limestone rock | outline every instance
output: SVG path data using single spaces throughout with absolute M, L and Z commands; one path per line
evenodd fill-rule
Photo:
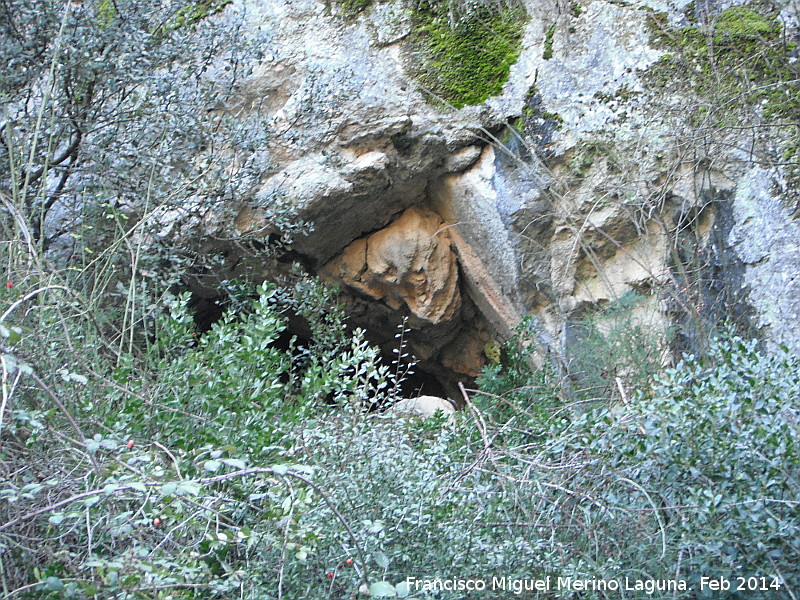
M 373 5 L 366 18 L 367 27 L 371 33 L 372 43 L 379 47 L 386 47 L 401 41 L 407 37 L 412 31 L 412 24 L 408 12 L 401 3 L 390 2 L 388 3 L 380 3 Z
M 633 244 L 619 248 L 615 254 L 602 264 L 602 273 L 592 278 L 587 278 L 578 282 L 575 296 L 578 303 L 596 303 L 600 301 L 612 301 L 621 297 L 627 292 L 645 287 L 651 283 L 655 283 L 660 275 L 665 272 L 668 262 L 666 237 L 661 229 L 653 225 L 648 233 L 643 235 Z
M 495 184 L 500 176 L 496 170 L 495 153 L 493 147 L 486 147 L 474 165 L 464 172 L 444 175 L 429 191 L 433 206 L 451 226 L 452 236 L 459 253 L 460 263 L 466 278 L 466 284 L 475 290 L 491 284 L 491 295 L 496 297 L 483 302 L 483 292 L 478 296 L 472 295 L 480 309 L 490 318 L 486 311 L 489 305 L 494 305 L 491 312 L 498 313 L 497 324 L 504 323 L 502 329 L 513 329 L 519 319 L 512 316 L 518 312 L 516 293 L 519 280 L 519 270 L 513 242 L 506 221 L 507 217 Z M 500 300 L 501 308 L 494 300 Z
M 562 147 L 568 147 L 586 133 L 605 129 L 618 120 L 627 107 L 599 101 L 597 96 L 604 94 L 613 95 L 620 87 L 633 91 L 642 91 L 642 84 L 637 74 L 638 70 L 646 68 L 660 57 L 661 53 L 649 45 L 645 11 L 614 2 L 592 1 L 577 18 L 545 12 L 547 5 L 533 7 L 529 2 L 529 9 L 534 15 L 524 42 L 525 47 L 517 63 L 512 69 L 508 87 L 522 98 L 534 84 L 540 93 L 549 111 L 557 112 L 563 121 L 565 133 L 555 143 Z M 557 22 L 552 43 L 552 59 L 543 58 L 544 30 Z M 510 114 L 509 98 L 513 93 L 487 101 Z M 632 98 L 630 104 L 637 108 L 642 98 Z
M 194 234 L 203 252 L 224 254 L 228 271 L 215 273 L 220 279 L 233 277 L 251 264 L 237 244 L 240 239 L 262 241 L 287 234 L 278 217 L 284 208 L 314 228 L 293 238 L 292 255 L 343 288 L 342 299 L 353 325 L 365 328 L 373 341 L 389 356 L 398 324 L 405 315 L 412 330 L 405 342 L 430 374 L 446 370 L 456 377 L 473 377 L 481 367 L 482 349 L 488 339 L 506 339 L 524 316 L 535 316 L 538 339 L 556 352 L 570 319 L 581 311 L 605 305 L 631 291 L 656 294 L 666 276 L 679 215 L 701 212 L 718 190 L 729 190 L 733 214 L 722 244 L 738 264 L 764 334 L 795 349 L 800 345 L 797 222 L 778 202 L 771 173 L 752 171 L 751 142 L 734 131 L 728 139 L 693 148 L 680 90 L 649 90 L 646 71 L 665 52 L 651 41 L 652 10 L 665 12 L 671 24 L 682 19 L 684 1 L 645 0 L 639 3 L 587 0 L 570 12 L 560 3 L 525 2 L 529 17 L 520 55 L 501 94 L 479 106 L 453 111 L 430 105 L 403 68 L 403 55 L 414 24 L 400 3 L 377 2 L 360 14 L 346 18 L 337 5 L 313 0 L 245 0 L 248 26 L 255 30 L 269 25 L 270 40 L 252 78 L 242 82 L 239 100 L 224 108 L 232 117 L 244 114 L 263 121 L 270 137 L 252 151 L 268 157 L 256 183 L 232 203 L 213 203 L 216 220 L 199 217 L 208 208 L 189 206 L 165 212 L 159 236 L 170 236 L 182 248 Z M 248 277 L 269 277 L 267 259 L 259 256 Z M 539 139 L 528 125 L 548 122 L 552 130 Z M 550 59 L 544 57 L 545 32 L 554 26 Z
M 463 148 L 454 154 L 448 157 L 445 162 L 445 172 L 450 173 L 457 173 L 462 172 L 473 166 L 477 162 L 481 155 L 482 151 L 480 147 L 472 145 Z
M 733 203 L 734 224 L 729 234 L 728 242 L 746 267 L 744 279 L 749 292 L 749 300 L 758 312 L 758 326 L 763 329 L 773 346 L 784 344 L 795 352 L 800 352 L 800 251 L 800 222 L 790 217 L 790 210 L 771 194 L 770 188 L 772 184 L 768 172 L 759 168 L 752 168 L 738 183 Z
M 440 411 L 451 420 L 456 411 L 454 405 L 450 400 L 441 398 L 434 396 L 419 396 L 419 397 L 401 400 L 392 406 L 391 411 L 395 413 L 415 415 L 424 420 L 428 419 L 436 415 Z
M 397 310 L 406 305 L 414 316 L 428 323 L 435 324 L 451 320 L 461 306 L 456 257 L 451 247 L 450 238 L 437 215 L 431 212 L 411 207 L 387 227 L 367 237 L 357 240 L 345 248 L 341 255 L 323 267 L 321 273 L 330 279 L 344 284 Z

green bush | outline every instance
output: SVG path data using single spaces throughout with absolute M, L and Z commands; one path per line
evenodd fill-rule
M 473 401 L 489 423 L 503 432 L 498 438 L 506 445 L 510 446 L 540 439 L 542 435 L 550 435 L 551 416 L 563 408 L 562 393 L 556 374 L 551 365 L 547 364 L 538 369 L 532 369 L 533 353 L 535 345 L 531 320 L 526 319 L 516 330 L 513 336 L 500 348 L 497 362 L 485 366 L 476 382 L 480 391 Z
M 115 363 L 95 352 L 90 327 L 68 318 L 72 350 L 51 329 L 33 330 L 29 324 L 55 322 L 72 309 L 61 289 L 39 296 L 37 309 L 12 325 L 12 309 L 3 320 L 6 413 L 2 431 L 2 461 L 8 477 L 0 489 L 0 545 L 7 595 L 24 597 L 193 598 L 322 598 L 352 596 L 362 585 L 403 595 L 405 578 L 563 577 L 686 581 L 686 590 L 632 593 L 632 597 L 692 598 L 701 577 L 760 576 L 798 590 L 800 467 L 797 446 L 800 405 L 800 360 L 783 352 L 770 356 L 730 334 L 713 342 L 703 363 L 688 356 L 645 393 L 632 393 L 628 403 L 562 404 L 559 383 L 548 371 L 530 372 L 525 329 L 481 380 L 482 388 L 455 423 L 367 413 L 368 398 L 391 392 L 392 380 L 359 336 L 338 335 L 323 322 L 340 318 L 335 311 L 308 310 L 321 343 L 274 345 L 286 326 L 282 313 L 294 302 L 309 309 L 309 301 L 266 285 L 198 337 L 183 297 L 171 300 L 148 347 Z M 56 356 L 93 357 L 94 364 L 79 360 L 48 374 L 33 357 L 45 339 Z M 331 298 L 310 283 L 301 298 Z M 485 598 L 508 598 L 508 591 L 488 590 Z M 619 594 L 597 591 L 592 597 L 616 598 Z M 324 377 L 320 360 L 335 377 Z M 462 598 L 455 591 L 437 597 Z M 18 301 L 6 291 L 5 304 Z
M 494 448 L 493 468 L 504 478 L 502 509 L 511 520 L 530 524 L 531 514 L 542 527 L 536 540 L 544 555 L 559 558 L 541 563 L 540 574 L 616 580 L 684 580 L 685 591 L 654 592 L 646 597 L 712 597 L 711 590 L 699 593 L 700 577 L 725 577 L 734 583 L 728 597 L 759 598 L 786 597 L 800 586 L 795 566 L 800 558 L 800 456 L 797 451 L 800 416 L 800 360 L 782 351 L 771 356 L 758 352 L 755 342 L 746 342 L 729 333 L 714 340 L 703 363 L 690 356 L 658 378 L 652 388 L 635 393 L 627 404 L 595 403 L 589 411 L 580 403 L 551 410 L 549 420 L 527 421 L 537 425 L 526 438 L 505 433 L 520 424 L 519 411 L 500 419 L 486 418 Z M 735 591 L 737 577 L 766 577 L 766 589 Z M 483 375 L 482 388 L 499 392 L 501 383 L 494 368 Z M 620 593 L 596 592 L 592 597 L 617 598 Z M 526 406 L 527 412 L 537 413 L 536 406 Z M 510 397 L 514 398 L 520 388 L 511 388 Z M 529 402 L 545 400 L 531 395 Z M 560 597 L 573 597 L 563 590 Z
M 796 446 L 800 408 L 800 378 L 797 358 L 783 353 L 770 357 L 756 351 L 755 343 L 730 337 L 715 339 L 710 350 L 711 361 L 701 365 L 688 355 L 676 368 L 668 370 L 647 395 L 641 393 L 627 406 L 612 406 L 577 415 L 567 431 L 549 443 L 548 454 L 561 464 L 580 463 L 559 481 L 572 493 L 558 508 L 562 512 L 569 507 L 584 516 L 584 535 L 578 535 L 572 543 L 573 568 L 589 576 L 685 579 L 689 591 L 682 597 L 692 597 L 701 577 L 765 576 L 770 582 L 784 580 L 789 589 L 796 590 L 800 584 L 795 567 L 799 559 L 800 458 Z M 748 589 L 741 597 L 775 597 L 775 588 L 758 593 Z M 565 544 L 569 541 L 563 530 L 557 533 Z M 552 510 L 548 515 L 556 522 L 557 515 Z
M 36 13 L 34 3 L 18 0 L 22 29 L 5 34 L 3 51 L 29 68 L 4 72 L 2 100 L 11 117 L 3 133 L 3 242 L 0 247 L 7 280 L 0 293 L 0 588 L 8 598 L 280 598 L 313 599 L 355 597 L 361 585 L 381 594 L 407 595 L 401 584 L 407 577 L 685 579 L 688 590 L 630 593 L 630 597 L 693 598 L 699 577 L 762 576 L 800 594 L 800 470 L 798 466 L 800 363 L 785 351 L 767 355 L 729 333 L 713 342 L 700 360 L 689 356 L 651 385 L 664 343 L 631 317 L 632 296 L 584 319 L 567 371 L 531 370 L 531 332 L 524 327 L 484 373 L 465 411 L 452 422 L 369 413 L 397 393 L 399 370 L 388 369 L 358 331 L 345 334 L 345 319 L 329 291 L 307 279 L 289 289 L 227 283 L 232 308 L 204 334 L 196 331 L 187 298 L 166 295 L 175 279 L 143 273 L 178 259 L 131 239 L 132 216 L 111 205 L 112 195 L 152 197 L 159 206 L 207 193 L 210 202 L 234 191 L 222 170 L 206 171 L 208 187 L 186 189 L 199 171 L 127 147 L 145 147 L 165 131 L 175 133 L 166 149 L 178 156 L 195 148 L 192 132 L 202 132 L 209 122 L 189 121 L 185 136 L 175 129 L 184 114 L 206 114 L 188 101 L 156 130 L 132 128 L 116 139 L 80 135 L 76 149 L 86 173 L 104 174 L 120 147 L 121 177 L 78 179 L 50 141 L 76 139 L 68 113 L 92 81 L 120 100 L 86 104 L 85 121 L 150 123 L 160 104 L 124 104 L 154 65 L 186 49 L 186 31 L 225 3 L 197 3 L 200 12 L 181 12 L 179 4 L 137 5 L 127 2 L 84 4 L 96 20 L 64 19 L 67 45 L 108 41 L 109 54 L 128 39 L 144 42 L 97 74 L 81 53 L 69 53 L 58 71 L 60 93 L 41 108 L 47 128 L 38 132 L 15 105 L 45 73 L 36 59 L 61 23 L 53 10 Z M 63 194 L 85 191 L 74 262 L 50 263 L 40 225 L 53 204 L 46 180 L 57 183 L 64 172 Z M 481 4 L 452 25 L 439 14 L 426 17 L 437 60 L 459 61 L 486 42 L 486 24 L 504 18 Z M 521 28 L 521 17 L 496 24 L 510 34 L 485 45 L 504 58 L 488 80 L 499 90 Z M 719 35 L 774 38 L 761 20 L 732 13 L 718 20 Z M 287 333 L 287 311 L 307 320 L 312 340 L 302 342 Z M 616 378 L 622 379 L 629 401 L 614 403 Z M 467 102 L 460 76 L 450 102 Z M 226 139 L 238 149 L 254 140 L 245 127 L 246 139 Z M 510 592 L 494 589 L 481 597 L 506 599 Z M 157 79 L 169 92 L 174 70 Z M 194 89 L 194 99 L 225 96 Z M 620 594 L 598 591 L 588 597 L 615 598 Z M 742 597 L 775 597 L 774 589 Z M 470 49 L 450 51 L 466 39 Z M 438 598 L 464 598 L 455 591 Z
M 213 597 L 247 589 L 249 594 L 275 593 L 278 573 L 305 564 L 321 532 L 300 522 L 318 489 L 307 477 L 311 470 L 292 461 L 291 442 L 304 425 L 332 410 L 324 401 L 329 397 L 349 402 L 357 415 L 364 411 L 367 393 L 379 398 L 389 370 L 377 364 L 378 351 L 366 345 L 358 331 L 348 339 L 343 326 L 326 330 L 315 351 L 292 344 L 287 351 L 274 346 L 287 324 L 281 314 L 293 300 L 301 306 L 309 293 L 321 301 L 329 297 L 312 284 L 296 299 L 264 284 L 255 300 L 238 302 L 239 314 L 228 313 L 201 337 L 187 309 L 188 296 L 173 299 L 158 320 L 156 336 L 143 356 L 122 355 L 117 366 L 106 358 L 91 366 L 79 359 L 68 369 L 47 374 L 38 359 L 43 339 L 51 341 L 47 349 L 56 356 L 68 352 L 50 331 L 3 325 L 0 333 L 14 341 L 14 353 L 4 354 L 3 373 L 23 376 L 2 427 L 4 463 L 21 467 L 0 489 L 5 524 L 0 532 L 0 550 L 7 568 L 3 581 L 9 591 L 16 589 L 37 597 L 58 591 L 66 597 L 138 597 L 147 590 L 170 590 L 173 598 Z M 54 292 L 37 310 L 38 323 L 61 319 L 71 308 Z M 80 359 L 91 356 L 84 332 L 69 319 L 71 352 Z M 32 530 L 45 542 L 32 548 L 19 541 Z M 320 378 L 314 362 L 326 360 L 327 376 Z M 40 372 L 43 385 L 30 387 L 25 382 Z M 287 589 L 299 589 L 300 581 L 286 581 Z M 48 408 L 48 396 L 58 401 L 58 408 Z M 341 317 L 335 310 L 318 319 Z M 16 390 L 4 385 L 4 397 Z
M 627 391 L 647 389 L 653 376 L 661 370 L 668 356 L 672 330 L 662 330 L 663 325 L 653 311 L 646 308 L 646 298 L 634 292 L 629 292 L 606 306 L 586 313 L 578 320 L 570 324 L 573 335 L 568 340 L 567 354 L 569 358 L 568 371 L 574 386 L 574 399 L 585 399 L 606 400 L 620 395 L 619 384 Z
M 698 364 L 689 355 L 653 387 L 653 398 L 637 402 L 630 417 L 644 432 L 634 437 L 617 435 L 617 441 L 624 440 L 621 448 L 603 441 L 603 454 L 616 449 L 620 465 L 668 509 L 662 509 L 665 533 L 673 539 L 687 576 L 695 580 L 701 575 L 722 576 L 782 575 L 794 591 L 800 583 L 796 569 L 800 556 L 800 455 L 797 447 L 800 404 L 800 361 L 782 351 L 771 357 L 758 352 L 754 343 L 734 337 L 716 340 L 711 347 L 713 364 Z M 774 589 L 761 594 L 748 590 L 742 597 L 773 597 Z

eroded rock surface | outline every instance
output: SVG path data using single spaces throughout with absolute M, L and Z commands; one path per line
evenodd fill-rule
M 451 231 L 438 214 L 428 209 L 413 207 L 404 212 L 385 228 L 352 242 L 342 253 L 323 266 L 320 273 L 324 278 L 340 286 L 345 297 L 348 312 L 355 324 L 373 333 L 372 340 L 382 346 L 389 357 L 399 348 L 394 328 L 400 327 L 399 317 L 407 317 L 405 324 L 409 329 L 404 339 L 423 370 L 439 373 L 454 382 L 457 376 L 476 377 L 485 361 L 483 348 L 494 333 L 483 312 L 478 310 L 470 296 L 470 288 L 461 277 L 459 265 L 465 264 L 452 240 Z
M 685 24 L 682 0 L 653 0 L 637 5 L 598 0 L 570 3 L 525 2 L 529 16 L 521 54 L 502 93 L 479 106 L 453 111 L 429 104 L 403 67 L 404 46 L 413 25 L 399 3 L 376 3 L 359 15 L 343 16 L 338 4 L 303 0 L 251 0 L 246 3 L 250 27 L 271 27 L 271 45 L 256 73 L 242 88 L 240 103 L 228 110 L 263 116 L 274 135 L 264 151 L 268 165 L 252 193 L 194 224 L 208 252 L 223 250 L 227 258 L 220 275 L 271 276 L 276 264 L 242 259 L 241 242 L 267 244 L 284 233 L 276 214 L 282 206 L 314 228 L 293 237 L 291 249 L 310 269 L 339 284 L 353 324 L 367 327 L 374 341 L 391 353 L 397 326 L 408 316 L 408 346 L 428 371 L 444 370 L 454 377 L 476 375 L 485 361 L 483 349 L 488 341 L 506 339 L 525 316 L 532 317 L 542 352 L 557 355 L 572 320 L 635 293 L 650 321 L 664 327 L 678 310 L 694 319 L 716 320 L 722 310 L 718 283 L 709 283 L 735 261 L 742 272 L 735 280 L 758 310 L 757 325 L 770 338 L 800 348 L 800 307 L 797 303 L 797 222 L 775 194 L 786 172 L 752 171 L 752 162 L 776 152 L 770 136 L 753 127 L 751 139 L 735 129 L 707 136 L 687 121 L 687 111 L 698 104 L 683 89 L 655 89 L 648 77 L 665 50 L 652 42 L 653 11 L 664 11 L 662 22 Z M 171 224 L 163 230 L 186 238 L 189 228 Z M 728 208 L 733 211 L 723 235 L 717 225 Z M 758 123 L 758 110 L 745 117 Z
M 357 240 L 345 248 L 342 254 L 323 267 L 321 273 L 335 282 L 339 282 L 396 310 L 407 307 L 412 315 L 425 322 L 435 325 L 452 320 L 461 307 L 456 257 L 451 245 L 450 237 L 439 216 L 434 213 L 417 208 L 410 208 L 387 227 L 367 237 Z
M 771 175 L 760 168 L 753 168 L 738 182 L 733 201 L 734 223 L 729 234 L 728 242 L 747 268 L 742 284 L 758 313 L 758 326 L 769 331 L 771 343 L 787 345 L 793 352 L 800 352 L 800 247 L 800 223 L 790 216 L 790 210 L 771 194 Z

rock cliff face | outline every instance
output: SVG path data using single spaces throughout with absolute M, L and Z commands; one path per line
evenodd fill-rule
M 532 317 L 541 354 L 561 355 L 572 322 L 633 293 L 639 311 L 656 327 L 718 322 L 725 315 L 746 320 L 770 343 L 784 343 L 800 351 L 799 226 L 790 208 L 790 174 L 782 154 L 788 146 L 786 129 L 772 128 L 759 97 L 737 106 L 736 127 L 703 120 L 711 111 L 688 72 L 700 71 L 685 47 L 668 46 L 658 34 L 666 29 L 685 36 L 692 12 L 679 2 L 525 2 L 527 17 L 519 56 L 500 95 L 457 110 L 430 101 L 414 76 L 414 21 L 403 2 L 374 2 L 355 14 L 343 4 L 313 0 L 253 0 L 225 9 L 244 11 L 250 27 L 270 30 L 271 44 L 229 114 L 257 114 L 275 132 L 265 151 L 269 163 L 256 190 L 215 217 L 194 224 L 193 234 L 209 241 L 205 250 L 237 253 L 231 238 L 268 244 L 281 230 L 274 217 L 276 206 L 291 207 L 292 216 L 314 226 L 293 239 L 291 250 L 310 270 L 339 285 L 354 324 L 367 328 L 375 340 L 390 348 L 398 322 L 407 316 L 412 349 L 427 370 L 451 380 L 475 375 L 486 360 L 485 344 L 507 338 L 525 315 Z M 745 24 L 717 45 L 751 39 Z M 248 264 L 262 276 L 274 275 L 278 262 Z M 780 15 L 790 37 L 796 31 L 796 15 L 786 10 Z M 724 7 L 719 6 L 696 27 L 711 27 Z M 685 333 L 681 347 L 692 348 L 692 335 Z

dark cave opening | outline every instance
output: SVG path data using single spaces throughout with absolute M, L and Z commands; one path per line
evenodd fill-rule
M 397 319 L 388 319 L 386 323 L 387 331 L 365 331 L 365 336 L 368 341 L 381 349 L 381 361 L 395 374 L 404 374 L 400 379 L 398 395 L 404 398 L 410 398 L 424 395 L 455 399 L 457 391 L 457 379 L 468 385 L 474 382 L 473 378 L 458 377 L 450 370 L 431 361 L 417 361 L 413 356 L 409 356 L 413 364 L 405 363 L 397 363 L 395 348 L 385 343 L 387 338 L 393 338 L 398 329 L 388 321 L 403 322 L 399 314 Z M 227 292 L 221 290 L 215 295 L 209 295 L 207 291 L 201 292 L 193 290 L 190 284 L 188 288 L 191 294 L 188 306 L 193 316 L 195 326 L 200 334 L 208 332 L 216 322 L 220 320 L 228 310 L 232 310 L 233 303 Z M 314 345 L 313 334 L 306 319 L 288 308 L 284 313 L 286 320 L 286 328 L 274 343 L 274 347 L 287 352 L 293 344 L 295 348 L 308 348 Z M 359 324 L 348 324 L 349 335 Z
M 209 331 L 214 323 L 218 321 L 225 313 L 229 306 L 229 302 L 226 296 L 222 295 L 208 297 L 192 292 L 188 305 L 188 307 L 192 314 L 195 326 L 201 334 Z

